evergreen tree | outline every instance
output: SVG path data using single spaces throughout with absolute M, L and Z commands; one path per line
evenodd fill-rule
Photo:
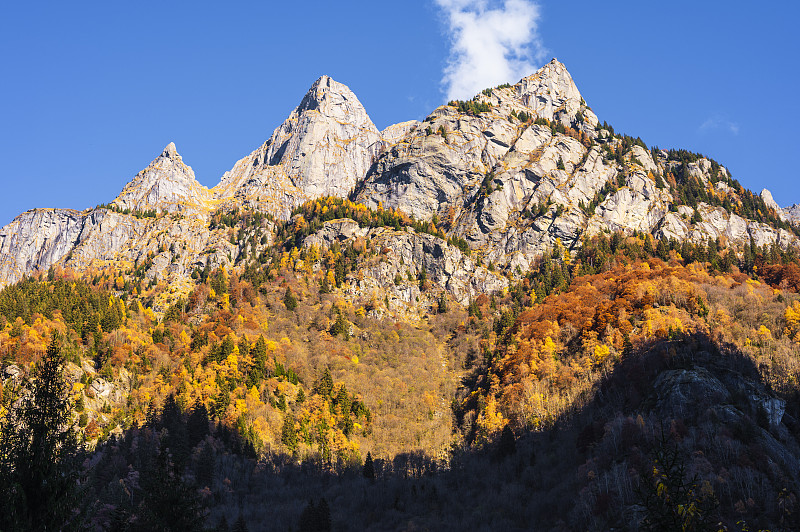
M 6 405 L 11 407 L 0 420 L 0 529 L 5 531 L 18 530 L 55 530 L 73 528 L 77 517 L 72 512 L 79 507 L 77 444 L 75 433 L 69 423 L 71 416 L 69 397 L 69 385 L 62 375 L 65 359 L 61 353 L 59 336 L 54 334 L 44 357 L 35 367 L 32 379 L 23 385 L 29 393 L 21 394 L 21 403 L 15 407 L 12 400 Z
M 656 252 L 657 255 L 661 260 L 666 261 L 669 259 L 669 249 L 666 243 L 663 239 L 660 239 L 657 245 Z
M 288 311 L 294 311 L 297 306 L 297 300 L 292 292 L 290 287 L 287 287 L 284 297 L 283 301 Z
M 314 392 L 326 398 L 330 398 L 333 388 L 333 382 L 330 370 L 326 368 L 319 380 L 314 384 Z
M 507 457 L 516 453 L 516 441 L 514 433 L 510 426 L 506 424 L 501 433 L 498 450 L 500 457 Z
M 187 425 L 183 420 L 183 417 L 175 400 L 174 394 L 170 394 L 165 401 L 161 417 L 161 425 L 166 431 L 163 442 L 169 450 L 178 470 L 182 470 L 188 460 L 191 449 L 188 436 Z
M 368 452 L 365 461 L 362 472 L 364 478 L 371 480 L 375 480 L 375 474 L 374 463 L 370 452 Z
M 337 336 L 341 333 L 343 335 L 345 340 L 349 340 L 349 334 L 350 324 L 344 316 L 342 312 L 337 309 L 337 319 L 331 327 L 329 331 L 332 336 Z
M 246 336 L 243 335 L 239 342 L 238 346 L 239 350 L 239 355 L 243 358 L 249 356 L 250 352 L 250 345 L 247 340 Z
M 284 418 L 284 420 L 281 437 L 282 442 L 290 451 L 294 451 L 297 446 L 297 433 L 295 427 L 295 422 L 293 414 L 287 414 Z
M 215 529 L 214 528 L 215 532 L 230 532 L 230 530 L 226 517 L 222 515 Z
M 215 456 L 213 447 L 207 443 L 202 446 L 202 450 L 198 458 L 195 470 L 195 475 L 196 481 L 199 487 L 210 487 L 213 483 L 215 468 Z
M 300 532 L 329 532 L 331 528 L 330 510 L 326 500 L 322 498 L 318 506 L 315 506 L 314 501 L 310 500 L 308 504 L 301 514 L 298 528 Z
M 440 296 L 439 298 L 437 307 L 438 313 L 445 313 L 448 311 L 447 300 L 445 293 L 443 292 Z
M 192 409 L 187 421 L 187 429 L 190 447 L 195 447 L 209 432 L 209 418 L 207 409 L 204 403 L 198 399 Z
M 162 449 L 155 461 L 154 467 L 142 475 L 142 501 L 139 507 L 138 524 L 140 529 L 152 531 L 199 531 L 203 529 L 205 513 L 196 490 L 184 483 L 169 461 L 166 451 Z

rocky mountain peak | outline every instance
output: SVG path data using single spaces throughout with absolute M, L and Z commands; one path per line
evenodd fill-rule
M 187 212 L 195 210 L 204 203 L 208 195 L 208 190 L 197 182 L 192 168 L 184 163 L 173 142 L 170 142 L 158 157 L 132 179 L 112 203 L 119 208 L 142 211 L 149 210 L 161 210 L 169 212 Z
M 345 85 L 334 80 L 327 75 L 323 75 L 314 82 L 295 111 L 299 114 L 315 110 L 324 115 L 338 118 L 359 124 L 368 125 L 372 124 L 364 108 L 354 93 Z
M 365 175 L 382 146 L 382 137 L 355 94 L 346 86 L 327 76 L 321 76 L 313 84 L 300 103 L 262 146 L 236 163 L 233 169 L 225 174 L 214 191 L 219 199 L 234 198 L 246 204 L 258 203 L 261 208 L 274 212 L 280 217 L 288 216 L 292 208 L 310 198 L 326 195 L 345 197 Z
M 780 211 L 781 209 L 777 203 L 774 199 L 771 192 L 765 188 L 760 192 L 761 199 L 762 198 L 767 206 L 772 208 L 776 210 L 776 211 Z
M 170 142 L 154 160 L 144 169 L 137 176 L 142 174 L 157 169 L 164 171 L 175 171 L 186 179 L 195 180 L 195 175 L 192 168 L 184 163 L 182 157 L 177 151 L 176 146 L 174 142 Z
M 784 221 L 788 221 L 794 223 L 800 221 L 800 206 L 796 205 L 785 208 L 781 208 L 778 203 L 774 200 L 772 192 L 765 188 L 760 193 L 760 195 L 767 207 L 774 209 L 779 218 Z
M 534 111 L 538 116 L 551 120 L 558 120 L 568 126 L 580 110 L 591 126 L 596 125 L 597 119 L 588 109 L 572 77 L 564 64 L 554 58 L 550 62 L 533 74 L 522 79 L 517 85 L 517 95 L 524 106 Z
M 180 156 L 177 152 L 174 142 L 170 142 L 165 148 L 162 153 L 162 157 L 173 158 L 177 157 L 180 158 Z

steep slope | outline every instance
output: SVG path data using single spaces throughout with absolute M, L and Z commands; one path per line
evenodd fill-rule
M 354 94 L 345 86 L 326 76 L 319 77 L 299 104 L 263 145 L 235 164 L 211 191 L 202 186 L 171 144 L 129 183 L 106 211 L 41 210 L 27 212 L 0 231 L 0 285 L 12 282 L 28 272 L 60 264 L 80 269 L 118 261 L 137 264 L 147 260 L 147 275 L 182 283 L 194 269 L 234 264 L 263 252 L 271 241 L 270 228 L 261 223 L 257 243 L 251 228 L 232 229 L 239 213 L 258 211 L 286 221 L 300 204 L 323 196 L 348 197 L 370 208 L 392 209 L 434 226 L 433 237 L 462 241 L 474 254 L 472 261 L 498 267 L 505 274 L 520 275 L 558 243 L 575 250 L 584 238 L 601 232 L 650 233 L 657 238 L 700 241 L 721 239 L 741 249 L 745 244 L 797 246 L 799 230 L 789 224 L 797 218 L 797 209 L 780 209 L 768 192 L 758 197 L 737 184 L 728 170 L 708 158 L 684 151 L 650 149 L 639 139 L 617 134 L 604 122 L 602 126 L 581 95 L 565 66 L 555 59 L 517 84 L 487 89 L 469 101 L 440 106 L 422 122 L 401 122 L 379 132 Z M 456 298 L 463 301 L 469 291 L 451 289 Z M 465 286 L 442 278 L 443 286 Z
M 182 157 L 178 154 L 174 143 L 170 143 L 159 156 L 146 168 L 140 172 L 124 188 L 118 197 L 111 204 L 121 210 L 138 211 L 146 211 L 153 210 L 174 213 L 205 214 L 208 210 L 208 203 L 211 198 L 208 189 L 197 182 L 193 170 L 183 162 Z
M 138 173 L 111 205 L 81 212 L 68 209 L 37 209 L 23 213 L 0 231 L 0 287 L 15 282 L 24 275 L 58 265 L 84 272 L 91 268 L 113 267 L 123 269 L 146 263 L 146 278 L 158 278 L 184 283 L 195 268 L 229 265 L 238 256 L 238 247 L 232 244 L 226 230 L 211 231 L 207 222 L 209 194 L 195 179 L 191 168 L 185 165 L 171 143 L 147 168 Z
M 380 204 L 406 212 L 418 219 L 440 222 L 450 236 L 462 237 L 489 262 L 523 270 L 559 240 L 570 249 L 580 244 L 581 237 L 604 231 L 643 232 L 666 238 L 689 238 L 695 241 L 724 237 L 738 246 L 753 238 L 759 245 L 775 243 L 783 247 L 798 244 L 797 237 L 784 229 L 755 219 L 748 220 L 730 211 L 737 205 L 753 205 L 752 194 L 747 197 L 725 168 L 699 156 L 648 149 L 641 140 L 615 134 L 611 126 L 601 125 L 585 103 L 564 65 L 554 59 L 539 71 L 514 85 L 487 89 L 468 102 L 452 102 L 435 110 L 417 130 L 412 130 L 382 155 L 356 192 L 355 199 L 373 207 Z M 726 198 L 730 207 L 721 208 Z
M 45 269 L 63 258 L 73 248 L 81 233 L 85 215 L 70 209 L 35 209 L 21 214 L 0 231 L 0 285 L 12 283 L 27 273 L 39 269 Z
M 325 195 L 345 197 L 364 176 L 382 145 L 382 137 L 357 98 L 348 87 L 323 75 L 314 84 L 298 106 L 263 145 L 236 164 L 213 190 L 215 197 L 233 205 L 251 206 L 285 219 L 294 207 L 309 199 Z
M 774 199 L 771 192 L 766 188 L 761 191 L 760 196 L 764 201 L 767 206 L 775 211 L 781 220 L 796 223 L 800 222 L 800 204 L 796 204 L 782 209 Z

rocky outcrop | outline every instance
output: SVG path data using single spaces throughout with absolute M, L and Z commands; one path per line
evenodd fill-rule
M 760 196 L 763 200 L 767 207 L 772 208 L 778 215 L 782 220 L 786 220 L 786 215 L 784 211 L 777 203 L 774 199 L 771 193 L 768 189 L 764 188 L 760 193 Z
M 45 269 L 56 263 L 68 254 L 79 240 L 84 224 L 85 216 L 77 211 L 66 209 L 35 209 L 22 214 L 0 230 L 0 284 L 3 285 L 17 281 L 24 275 L 33 271 Z
M 111 204 L 123 210 L 138 211 L 153 210 L 167 212 L 178 212 L 186 214 L 206 214 L 210 195 L 208 189 L 197 182 L 193 170 L 185 164 L 176 150 L 174 143 L 170 143 L 156 159 L 146 168 L 137 174 L 131 182 L 127 184 L 121 193 Z
M 382 146 L 381 134 L 370 120 L 364 108 L 350 89 L 326 76 L 322 76 L 314 84 L 298 106 L 263 145 L 235 165 L 214 189 L 215 198 L 225 200 L 233 199 L 233 203 L 256 207 L 286 219 L 293 208 L 309 199 L 326 195 L 341 197 L 347 196 L 357 183 L 366 173 Z
M 678 207 L 677 213 L 667 213 L 661 221 L 654 235 L 660 238 L 674 238 L 680 240 L 688 239 L 696 243 L 705 242 L 710 239 L 714 240 L 720 237 L 724 237 L 732 242 L 742 244 L 748 242 L 752 239 L 759 246 L 776 244 L 783 248 L 792 245 L 797 245 L 797 237 L 783 229 L 776 229 L 768 225 L 743 218 L 722 208 L 709 205 L 701 202 L 697 209 L 702 221 L 692 224 L 690 220 L 693 215 L 693 210 L 685 206 Z
M 418 233 L 410 228 L 400 231 L 387 228 L 362 228 L 354 221 L 347 219 L 326 222 L 320 230 L 304 239 L 304 247 L 330 248 L 334 242 L 346 243 L 361 239 L 368 241 L 379 254 L 378 260 L 367 260 L 356 276 L 352 276 L 347 291 L 353 296 L 365 299 L 384 299 L 382 294 L 391 293 L 392 299 L 416 307 L 421 300 L 429 300 L 443 290 L 448 291 L 459 303 L 465 304 L 482 293 L 495 293 L 508 287 L 508 280 L 495 274 L 440 238 L 428 234 Z M 422 272 L 435 289 L 433 293 L 423 294 L 418 281 Z
M 785 209 L 784 213 L 788 221 L 792 222 L 792 223 L 796 224 L 800 223 L 800 204 L 795 204 Z
M 761 191 L 760 195 L 767 206 L 775 210 L 776 214 L 780 217 L 781 220 L 796 224 L 800 222 L 800 204 L 796 204 L 786 208 L 781 208 L 774 199 L 770 191 L 766 188 Z
M 206 220 L 176 215 L 153 218 L 139 218 L 102 208 L 84 212 L 46 209 L 30 211 L 21 215 L 0 231 L 0 286 L 14 282 L 27 273 L 47 270 L 50 266 L 58 265 L 81 271 L 90 267 L 99 268 L 110 266 L 122 269 L 141 264 L 147 264 L 147 277 L 171 280 L 187 279 L 195 269 L 202 269 L 207 263 L 211 266 L 230 266 L 247 246 L 230 244 L 228 232 L 221 230 L 210 231 Z
M 566 67 L 554 57 L 549 63 L 532 75 L 524 78 L 515 86 L 516 95 L 524 107 L 534 112 L 538 116 L 553 121 L 558 121 L 567 126 L 574 124 L 577 113 L 582 112 L 586 125 L 593 130 L 598 122 L 597 118 L 591 110 L 587 108 L 583 99 Z
M 251 257 L 272 241 L 268 234 L 231 243 L 234 234 L 226 228 L 209 229 L 208 217 L 215 210 L 255 209 L 286 221 L 294 208 L 308 200 L 325 195 L 351 197 L 367 206 L 397 209 L 420 221 L 432 221 L 449 236 L 464 239 L 472 251 L 471 257 L 450 255 L 452 249 L 428 242 L 428 236 L 401 232 L 376 232 L 369 237 L 387 240 L 388 249 L 406 250 L 395 263 L 388 256 L 379 270 L 370 273 L 370 282 L 391 284 L 407 258 L 415 267 L 430 268 L 429 277 L 460 300 L 466 300 L 482 287 L 492 291 L 499 285 L 472 261 L 498 266 L 505 272 L 525 272 L 540 256 L 558 244 L 574 249 L 585 235 L 614 231 L 651 233 L 658 237 L 699 242 L 722 237 L 733 244 L 798 245 L 797 236 L 700 201 L 696 209 L 677 204 L 676 176 L 702 184 L 707 192 L 734 205 L 740 204 L 739 189 L 726 169 L 701 156 L 679 161 L 669 152 L 646 149 L 640 141 L 609 134 L 586 104 L 565 66 L 555 59 L 518 83 L 485 90 L 470 101 L 437 107 L 423 122 L 401 122 L 379 132 L 354 94 L 348 88 L 324 75 L 317 80 L 299 104 L 263 145 L 238 162 L 211 191 L 201 186 L 172 143 L 129 183 L 113 203 L 113 210 L 83 211 L 40 209 L 22 214 L 0 232 L 0 285 L 12 282 L 29 272 L 61 264 L 79 269 L 113 264 L 138 265 L 147 262 L 147 275 L 182 283 L 197 268 L 235 264 L 240 257 Z M 761 198 L 785 220 L 800 220 L 800 206 L 781 210 L 766 189 Z M 419 254 L 441 252 L 450 258 L 443 263 Z M 136 217 L 143 211 L 158 210 L 158 218 Z M 412 289 L 402 296 L 404 301 L 417 300 Z

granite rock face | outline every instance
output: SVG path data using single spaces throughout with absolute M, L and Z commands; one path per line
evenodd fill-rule
M 365 299 L 375 298 L 388 289 L 395 299 L 414 307 L 425 295 L 421 293 L 417 280 L 423 271 L 429 282 L 441 290 L 447 291 L 460 303 L 465 304 L 482 293 L 493 293 L 508 288 L 508 279 L 491 272 L 442 239 L 428 234 L 418 233 L 410 228 L 398 231 L 388 228 L 363 228 L 351 219 L 327 221 L 320 230 L 304 239 L 304 247 L 316 246 L 322 249 L 331 247 L 335 241 L 344 244 L 360 239 L 371 242 L 374 249 L 380 250 L 380 260 L 368 261 L 358 274 L 351 277 L 350 294 Z M 395 282 L 399 275 L 400 282 Z
M 484 90 L 470 101 L 439 106 L 422 122 L 411 120 L 378 131 L 352 90 L 323 75 L 265 143 L 235 164 L 212 190 L 201 186 L 172 143 L 128 184 L 107 210 L 39 209 L 25 212 L 0 231 L 0 286 L 19 280 L 24 274 L 58 265 L 74 268 L 147 265 L 147 275 L 188 287 L 192 271 L 206 267 L 231 266 L 269 247 L 274 235 L 240 233 L 209 223 L 214 212 L 250 209 L 271 214 L 276 220 L 288 220 L 293 209 L 308 200 L 324 196 L 349 197 L 369 207 L 397 209 L 420 221 L 432 221 L 450 237 L 464 239 L 471 250 L 469 257 L 437 237 L 412 232 L 330 225 L 307 239 L 309 245 L 361 237 L 374 240 L 393 252 L 352 280 L 353 296 L 382 287 L 410 306 L 421 296 L 413 283 L 394 284 L 395 276 L 425 271 L 429 281 L 464 302 L 479 292 L 503 289 L 508 282 L 476 264 L 492 264 L 512 276 L 528 269 L 540 256 L 559 244 L 574 250 L 587 235 L 613 231 L 650 233 L 659 238 L 689 239 L 696 242 L 723 237 L 736 246 L 753 240 L 760 245 L 798 246 L 796 235 L 702 202 L 695 209 L 677 204 L 674 176 L 681 174 L 735 204 L 741 199 L 726 169 L 700 156 L 682 166 L 665 151 L 651 150 L 600 127 L 563 64 L 555 60 L 513 85 Z M 800 206 L 781 209 L 766 189 L 761 198 L 786 221 L 800 221 Z M 141 217 L 143 211 L 158 211 L 157 218 Z
M 350 89 L 326 76 L 322 76 L 314 84 L 298 106 L 263 145 L 236 164 L 213 190 L 216 200 L 234 200 L 228 203 L 254 206 L 286 220 L 293 208 L 310 199 L 326 195 L 340 197 L 346 197 L 367 171 L 383 145 L 381 134 L 371 121 L 362 105 Z
M 780 219 L 795 224 L 800 223 L 800 204 L 796 204 L 786 208 L 781 208 L 777 202 L 774 199 L 770 191 L 766 188 L 761 191 L 760 195 L 767 206 L 775 210 Z
M 784 212 L 787 220 L 792 222 L 792 223 L 796 224 L 800 223 L 800 204 L 796 204 L 784 209 Z
M 768 189 L 764 188 L 760 193 L 760 195 L 767 207 L 774 209 L 778 215 L 782 220 L 786 220 L 786 215 L 784 211 L 777 203 L 774 199 L 771 193 Z
M 65 257 L 76 245 L 84 228 L 85 216 L 80 212 L 68 209 L 35 209 L 22 214 L 0 230 L 0 284 L 7 284 L 20 279 L 23 275 L 38 269 L 45 269 Z
M 158 157 L 146 168 L 140 172 L 125 187 L 121 193 L 111 204 L 123 210 L 140 211 L 154 210 L 172 213 L 174 212 L 198 214 L 207 211 L 207 204 L 211 197 L 208 189 L 197 182 L 193 170 L 183 162 L 182 157 L 178 154 L 174 143 L 170 143 Z

